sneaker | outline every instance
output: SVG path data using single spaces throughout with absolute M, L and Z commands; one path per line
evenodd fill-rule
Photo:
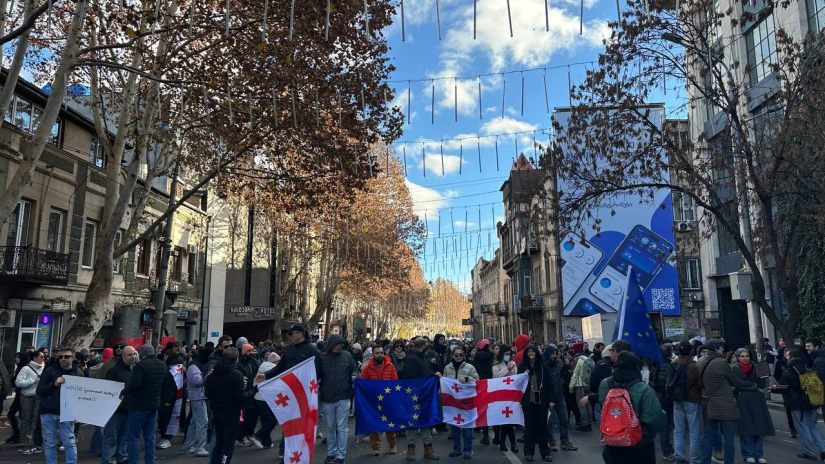
M 664 460 L 668 462 L 675 462 L 677 461 L 674 455 L 672 454 L 664 454 L 663 457 Z
M 548 444 L 548 446 L 550 450 L 555 452 L 559 451 L 559 449 L 557 443 L 554 441 L 550 441 Z
M 751 464 L 755 464 L 756 462 L 755 458 L 751 457 L 747 457 L 749 458 L 745 458 L 745 463 Z
M 237 446 L 246 447 L 252 446 L 252 442 L 250 441 L 248 437 L 244 437 L 244 438 L 240 440 L 236 440 L 236 444 Z
M 43 452 L 43 448 L 39 446 L 36 446 L 29 448 L 22 451 L 22 454 L 26 455 L 30 455 L 42 453 Z
M 66 446 L 60 445 L 58 449 L 60 450 L 58 451 L 65 451 L 65 447 Z M 40 447 L 35 447 L 38 448 L 42 451 L 42 448 Z
M 757 463 L 762 464 L 767 464 L 768 461 L 764 458 L 761 457 L 757 459 Z
M 472 453 L 464 453 L 463 455 L 463 459 L 468 460 L 472 459 Z
M 712 461 L 722 464 L 724 461 L 724 459 L 721 451 L 713 451 L 712 457 Z
M 171 442 L 167 439 L 163 439 L 159 441 L 157 445 L 157 448 L 162 449 L 166 449 L 171 447 Z
M 203 450 L 199 450 L 193 453 L 194 456 L 201 457 L 207 457 L 209 456 L 209 452 L 207 450 L 201 449 Z
M 263 445 L 258 438 L 254 436 L 250 436 L 248 439 L 250 443 L 259 449 L 263 449 L 264 447 Z
M 333 464 L 335 461 L 335 455 L 329 455 L 325 458 L 324 463 L 325 464 Z
M 191 448 L 186 448 L 181 451 L 186 454 L 190 454 L 194 453 L 194 450 Z
M 462 455 L 462 452 L 458 451 L 452 451 L 449 453 L 449 457 L 457 457 Z
M 578 448 L 568 441 L 561 443 L 561 448 L 562 450 L 571 451 L 576 451 L 579 449 Z

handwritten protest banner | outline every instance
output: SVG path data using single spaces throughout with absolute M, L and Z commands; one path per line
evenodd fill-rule
M 104 427 L 121 402 L 119 396 L 124 387 L 124 383 L 77 376 L 64 376 L 65 382 L 61 387 L 61 398 L 60 421 L 74 421 Z

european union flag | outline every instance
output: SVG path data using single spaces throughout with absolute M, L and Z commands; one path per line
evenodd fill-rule
M 355 380 L 355 389 L 356 435 L 376 432 L 394 432 L 435 426 L 442 422 L 441 409 L 438 402 L 438 386 L 437 377 L 431 376 L 424 378 L 389 381 L 379 380 L 371 380 L 359 378 Z
M 629 266 L 625 290 L 625 295 L 619 312 L 614 330 L 613 340 L 623 340 L 630 344 L 633 352 L 639 356 L 644 357 L 659 363 L 663 363 L 663 358 L 641 290 L 634 269 Z

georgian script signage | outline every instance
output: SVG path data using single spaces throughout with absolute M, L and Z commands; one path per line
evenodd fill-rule
M 274 307 L 248 306 L 236 305 L 229 305 L 229 313 L 237 318 L 248 319 L 274 319 L 276 316 L 276 308 Z

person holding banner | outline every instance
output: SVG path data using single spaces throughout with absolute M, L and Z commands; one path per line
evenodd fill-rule
M 384 350 L 381 345 L 375 344 L 372 348 L 372 356 L 364 367 L 361 373 L 361 378 L 373 380 L 398 380 L 398 375 L 393 364 L 388 356 L 384 355 Z M 373 456 L 379 456 L 381 447 L 380 433 L 370 433 L 370 438 L 372 453 Z M 388 454 L 396 454 L 396 434 L 393 432 L 386 432 L 386 436 L 389 448 Z
M 443 377 L 453 378 L 463 383 L 473 382 L 479 380 L 479 375 L 475 367 L 471 364 L 465 362 L 465 349 L 458 345 L 451 353 L 451 362 L 444 367 Z M 455 457 L 463 455 L 464 459 L 471 459 L 473 451 L 473 428 L 460 428 L 454 425 L 450 425 L 454 443 L 453 451 L 449 453 L 449 457 Z M 464 447 L 461 446 L 462 436 L 464 441 Z
M 101 457 L 101 464 L 108 464 L 113 457 L 118 464 L 128 461 L 127 442 L 127 431 L 128 411 L 126 402 L 122 401 L 103 429 Z M 127 345 L 117 350 L 121 353 L 115 364 L 107 369 L 104 379 L 123 383 L 125 386 L 130 380 L 132 373 L 131 369 L 137 360 L 137 351 L 132 347 Z
M 70 421 L 60 422 L 60 397 L 61 387 L 65 382 L 65 376 L 82 376 L 80 372 L 73 364 L 75 356 L 71 349 L 66 348 L 57 350 L 59 363 L 44 370 L 36 390 L 40 405 L 40 416 L 44 446 L 44 455 L 46 464 L 57 464 L 57 434 L 60 434 L 61 443 L 65 448 L 65 456 L 66 464 L 77 464 L 78 460 L 74 428 L 74 423 Z
M 544 375 L 544 367 L 535 345 L 528 345 L 523 352 L 523 360 L 519 367 L 518 373 L 528 373 L 528 385 L 526 391 L 522 397 L 522 409 L 524 413 L 525 424 L 524 435 L 524 453 L 526 462 L 533 462 L 535 450 L 537 444 L 543 461 L 551 462 L 552 459 L 549 454 L 547 435 L 547 426 L 548 404 L 545 400 L 548 387 L 543 385 Z M 555 345 L 548 345 L 547 349 L 555 349 Z

